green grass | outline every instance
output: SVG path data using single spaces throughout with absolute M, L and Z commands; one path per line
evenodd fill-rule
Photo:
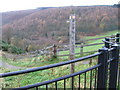
M 69 65 L 65 65 L 63 66 L 62 66 L 51 69 L 40 71 L 30 73 L 16 76 L 7 77 L 3 79 L 0 79 L 2 87 L 7 88 L 13 88 L 27 85 L 45 81 L 53 79 L 64 76 L 70 74 L 70 72 Z M 30 58 L 22 59 L 14 61 L 10 59 L 4 57 L 0 57 L 0 59 L 1 59 L 6 62 L 15 66 L 25 67 L 27 68 L 38 67 L 51 64 L 57 63 L 69 60 L 69 58 L 68 56 L 55 58 L 51 58 L 50 56 L 37 56 L 33 58 Z M 75 65 L 75 72 L 76 72 L 86 69 L 95 65 L 96 63 L 97 65 L 97 57 L 96 57 L 94 58 L 93 59 L 94 63 L 93 61 L 92 65 L 87 64 L 83 64 L 83 62 L 82 62 L 77 65 Z M 94 46 L 84 47 L 84 52 L 89 51 L 97 50 L 103 46 L 104 45 L 98 45 Z M 94 37 L 86 37 L 86 39 L 90 39 L 95 38 L 107 36 L 113 34 L 114 34 L 118 31 L 112 31 L 103 35 L 102 34 Z M 89 85 L 90 79 L 90 75 L 89 73 L 91 72 L 89 72 L 86 74 L 87 78 L 87 87 L 91 86 Z M 0 68 L 2 69 L 1 73 L 9 72 L 12 71 L 16 71 L 14 70 L 7 69 L 5 68 Z M 87 43 L 87 44 L 100 43 L 101 43 L 101 40 L 95 40 L 97 41 L 92 41 Z M 59 81 L 58 84 L 58 88 L 59 88 L 63 87 L 64 83 L 63 81 Z M 75 79 L 75 87 L 78 87 L 78 76 L 76 76 Z M 66 79 L 67 82 L 66 85 L 68 89 L 70 86 L 70 79 Z M 69 51 L 62 51 L 59 53 L 63 55 L 65 54 L 69 54 Z M 84 83 L 84 75 L 81 75 L 81 82 Z M 75 50 L 76 53 L 79 53 L 81 49 L 77 48 Z M 50 88 L 54 88 L 54 83 L 49 85 Z M 76 55 L 76 58 L 82 57 L 80 55 Z M 91 53 L 86 54 L 82 55 L 85 56 L 89 54 L 93 54 Z M 45 86 L 40 87 L 43 88 L 45 88 Z M 85 61 L 90 61 L 89 59 Z M 83 86 L 83 84 L 80 85 Z M 94 78 L 94 75 L 93 76 Z
M 102 33 L 98 35 L 94 36 L 89 36 L 85 37 L 86 40 L 90 39 L 101 38 L 99 37 L 104 37 L 117 34 L 118 32 L 118 30 L 113 30 L 115 31 L 111 31 L 104 33 Z
M 22 67 L 30 68 L 34 67 L 38 67 L 51 64 L 56 63 L 63 62 L 61 61 L 66 61 L 67 59 L 53 58 L 52 58 L 49 56 L 42 56 L 44 57 L 39 56 L 32 58 L 19 59 L 14 61 L 11 59 L 5 58 L 4 56 L 0 56 L 1 59 L 11 65 Z
M 40 71 L 30 73 L 16 76 L 8 77 L 4 78 L 5 82 L 2 83 L 5 88 L 13 88 L 27 85 L 36 83 L 46 81 L 52 79 L 53 79 L 64 76 L 70 74 L 70 72 L 69 65 L 64 65 L 66 66 L 62 66 L 51 69 Z M 87 69 L 87 68 L 92 66 L 96 64 L 96 62 L 92 63 L 92 65 L 86 64 L 82 64 L 82 62 L 80 63 L 79 64 L 75 66 L 75 72 L 77 72 L 81 70 Z M 63 84 L 63 81 L 59 81 L 58 83 L 59 87 L 58 85 L 59 88 L 63 86 L 64 82 Z M 67 79 L 68 80 L 67 85 L 68 88 L 70 88 L 70 84 L 69 86 L 70 81 L 71 80 Z M 52 84 L 51 84 L 48 86 L 52 88 L 55 86 Z M 77 82 L 78 78 L 76 78 L 75 82 L 76 84 L 74 85 L 77 85 Z M 81 79 L 81 82 L 84 82 L 84 79 Z M 89 77 L 89 74 L 87 74 L 87 77 Z M 81 77 L 84 77 L 84 75 L 81 75 Z M 94 58 L 94 62 L 95 60 L 97 58 Z M 42 88 L 45 88 L 43 85 Z M 86 61 L 88 61 L 87 59 Z M 62 70 L 62 74 L 61 72 Z

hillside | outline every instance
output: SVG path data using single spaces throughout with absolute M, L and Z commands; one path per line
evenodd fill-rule
M 3 18 L 2 23 L 4 25 L 10 23 L 16 20 L 20 19 L 33 13 L 37 11 L 35 10 L 23 10 L 21 11 L 14 11 L 2 13 L 2 20 Z
M 76 35 L 78 41 L 81 37 L 81 35 L 84 36 L 89 35 L 93 35 L 93 36 L 102 32 L 110 31 L 113 30 L 118 29 L 118 21 L 117 23 L 118 17 L 118 9 L 117 7 L 109 6 L 83 6 L 85 7 L 78 6 L 74 7 L 70 6 L 72 7 L 65 7 L 53 8 L 49 8 L 41 10 L 42 9 L 36 9 L 31 11 L 19 13 L 22 11 L 15 12 L 17 13 L 13 12 L 3 13 L 3 40 L 7 41 L 9 43 L 15 44 L 14 45 L 24 49 L 28 47 L 30 47 L 36 49 L 45 46 L 55 43 L 57 44 L 61 39 L 62 41 L 62 43 L 68 43 L 68 39 L 69 33 L 68 35 L 69 29 L 69 25 L 67 22 L 68 18 L 73 9 L 76 15 Z
M 10 23 L 11 23 L 16 20 L 20 19 L 31 14 L 41 10 L 46 10 L 44 9 L 53 8 L 51 7 L 46 7 L 44 8 L 45 7 L 41 8 L 27 10 L 14 11 L 6 12 L 2 13 L 2 20 L 3 18 L 2 23 L 4 25 Z

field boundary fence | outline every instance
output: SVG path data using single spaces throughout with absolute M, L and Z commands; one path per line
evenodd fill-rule
M 33 57 L 41 55 L 41 56 L 45 55 L 46 56 L 50 55 L 51 57 L 54 56 L 59 57 L 70 56 L 69 51 L 69 45 L 57 45 L 53 44 L 53 45 L 46 47 L 45 47 L 42 49 L 30 52 L 28 52 L 20 55 L 24 56 Z M 103 39 L 106 37 L 99 37 L 101 38 L 89 39 L 82 41 L 77 41 L 76 44 L 75 49 L 79 49 L 79 52 L 75 52 L 75 55 L 80 55 L 81 56 L 85 53 L 91 53 L 94 52 L 92 53 L 99 51 L 97 49 L 92 51 L 84 51 L 84 48 L 92 46 L 103 45 L 104 45 L 104 43 L 100 43 L 86 44 L 86 42 L 94 41 Z M 69 53 L 67 54 L 59 54 L 63 51 L 67 51 Z M 112 36 L 106 36 L 109 37 L 112 38 L 110 37 L 115 37 L 115 35 L 110 35 Z

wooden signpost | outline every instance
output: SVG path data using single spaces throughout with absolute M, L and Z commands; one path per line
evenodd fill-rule
M 75 57 L 75 14 L 71 14 L 69 18 L 70 27 L 69 30 L 69 42 L 70 56 L 70 60 L 74 59 Z M 73 62 L 70 66 L 70 72 L 73 73 L 74 73 L 74 68 L 75 64 Z M 74 86 L 74 78 L 72 78 L 71 85 L 72 86 Z

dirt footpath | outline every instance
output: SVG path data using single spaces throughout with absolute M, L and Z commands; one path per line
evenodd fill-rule
M 8 63 L 1 60 L 0 61 L 0 67 L 2 67 L 12 69 L 26 69 L 22 67 L 12 66 L 14 65 L 9 65 Z

